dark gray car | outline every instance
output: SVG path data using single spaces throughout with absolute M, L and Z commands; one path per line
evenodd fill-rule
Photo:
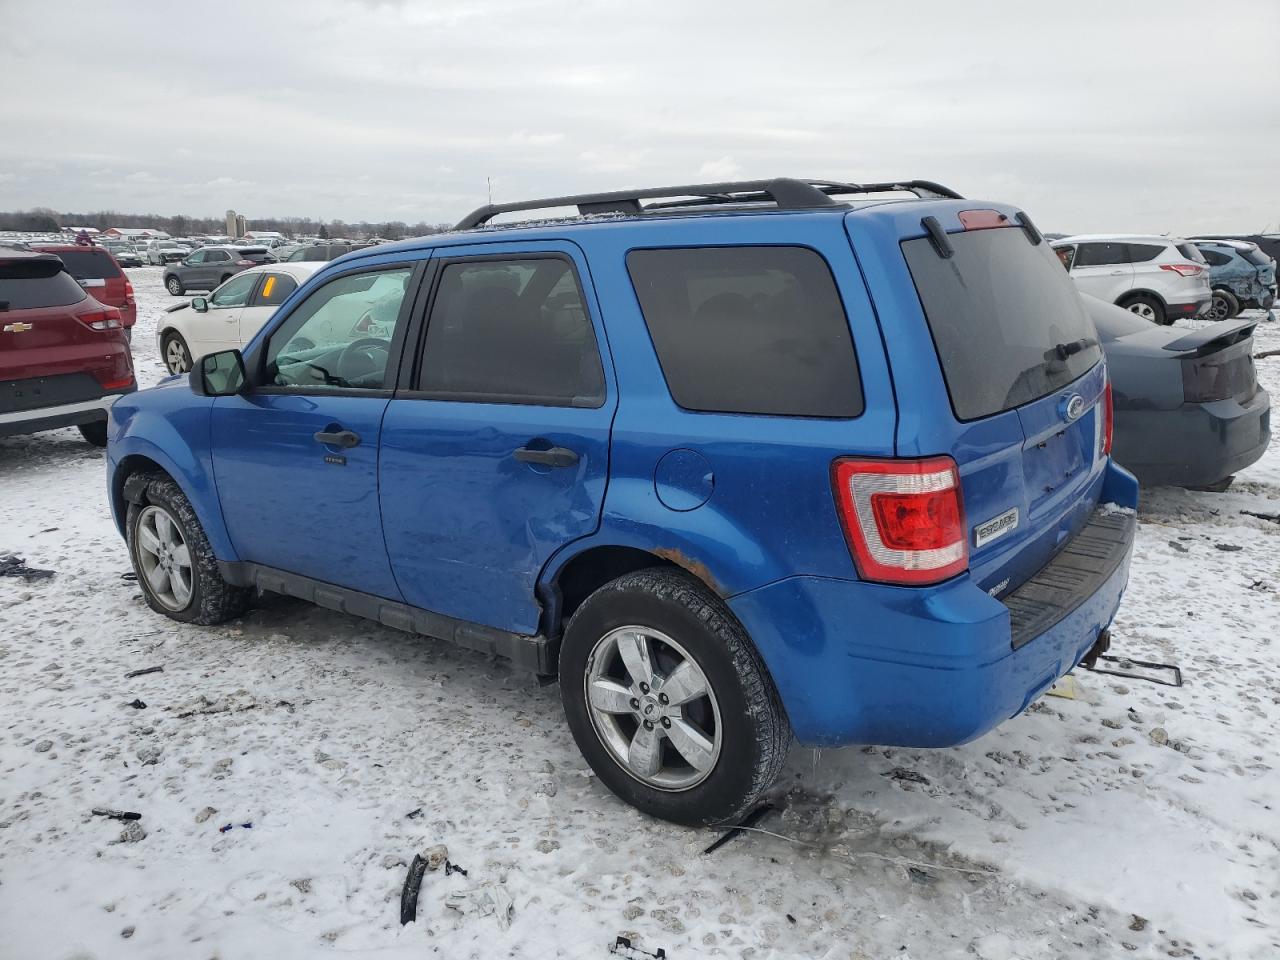
M 202 247 L 191 252 L 180 262 L 167 267 L 164 274 L 164 283 L 169 293 L 174 296 L 182 296 L 188 290 L 213 290 L 235 274 L 249 267 L 278 261 L 263 247 L 245 247 L 215 245 Z
M 1145 485 L 1172 485 L 1225 490 L 1235 472 L 1259 460 L 1270 442 L 1269 394 L 1258 386 L 1252 355 L 1254 320 L 1225 320 L 1193 330 L 1158 326 L 1112 304 L 1084 294 L 1083 298 L 1100 336 L 1113 392 L 1114 416 L 1113 456 Z

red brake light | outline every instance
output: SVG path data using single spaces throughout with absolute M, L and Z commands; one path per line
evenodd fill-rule
M 121 312 L 113 307 L 105 307 L 101 310 L 80 314 L 76 318 L 84 325 L 95 331 L 103 331 L 121 328 Z
M 1008 216 L 993 209 L 975 209 L 958 212 L 958 217 L 964 230 L 988 229 L 1009 226 L 1010 222 Z
M 256 265 L 254 261 L 245 259 L 243 259 L 236 261 L 236 266 L 249 267 Z
M 832 464 L 832 481 L 840 519 L 858 571 L 864 579 L 886 583 L 918 585 L 936 583 L 964 571 L 968 565 L 968 544 L 958 469 L 952 457 L 940 456 L 917 460 L 842 458 Z
M 101 387 L 105 390 L 121 389 L 134 384 L 134 377 L 131 375 L 122 379 L 110 381 L 101 381 Z
M 1203 271 L 1203 267 L 1193 264 L 1161 264 L 1160 269 L 1175 272 L 1184 277 L 1197 276 Z
M 125 281 L 125 303 L 132 306 L 135 302 L 135 293 L 132 283 L 128 280 Z
M 1101 453 L 1105 457 L 1111 453 L 1112 448 L 1114 421 L 1112 386 L 1108 378 L 1105 386 L 1103 400 L 1103 436 Z

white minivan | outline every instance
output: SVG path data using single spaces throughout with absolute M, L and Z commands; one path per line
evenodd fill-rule
M 1080 291 L 1121 306 L 1154 323 L 1168 325 L 1181 317 L 1193 317 L 1205 312 L 1211 301 L 1209 266 L 1195 245 L 1184 239 L 1143 235 L 1080 235 L 1053 241 L 1052 245 Z

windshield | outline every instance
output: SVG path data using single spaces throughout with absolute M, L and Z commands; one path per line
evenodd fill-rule
M 1096 333 L 1077 292 L 1057 256 L 1047 243 L 1032 244 L 1020 228 L 997 228 L 947 234 L 955 253 L 948 259 L 939 254 L 928 237 L 904 241 L 901 246 L 918 293 L 938 354 L 956 418 L 964 421 L 990 416 L 1039 399 L 1080 377 L 1102 359 Z

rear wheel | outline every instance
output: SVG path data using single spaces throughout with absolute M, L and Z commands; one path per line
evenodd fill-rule
M 565 632 L 560 661 L 561 694 L 568 723 L 581 752 L 596 774 L 617 796 L 650 815 L 682 824 L 703 825 L 738 820 L 775 780 L 786 757 L 791 731 L 771 678 L 745 632 L 718 598 L 684 573 L 661 567 L 625 575 L 597 590 L 576 611 Z
M 171 275 L 166 279 L 165 284 L 167 290 L 173 296 L 182 296 L 185 292 L 184 287 L 180 279 L 175 275 Z
M 146 602 L 153 609 L 177 621 L 207 625 L 220 623 L 241 615 L 248 609 L 252 594 L 250 590 L 230 585 L 221 576 L 215 557 L 194 510 L 179 486 L 168 477 L 157 477 L 148 484 L 144 492 L 144 502 L 129 504 L 126 527 L 131 560 Z
M 1124 304 L 1125 308 L 1148 321 L 1160 325 L 1167 325 L 1172 322 L 1166 318 L 1164 306 L 1161 302 L 1153 297 L 1145 295 L 1138 295 L 1129 300 Z
M 174 331 L 170 331 L 164 335 L 162 342 L 162 354 L 166 367 L 171 374 L 181 374 L 190 371 L 192 364 L 192 360 L 189 349 L 181 335 Z
M 105 447 L 107 443 L 107 422 L 101 420 L 77 426 L 80 432 L 85 440 L 96 447 Z
M 1241 309 L 1240 301 L 1229 291 L 1225 290 L 1213 290 L 1210 307 L 1206 313 L 1206 318 L 1214 321 L 1227 320 L 1237 315 Z

